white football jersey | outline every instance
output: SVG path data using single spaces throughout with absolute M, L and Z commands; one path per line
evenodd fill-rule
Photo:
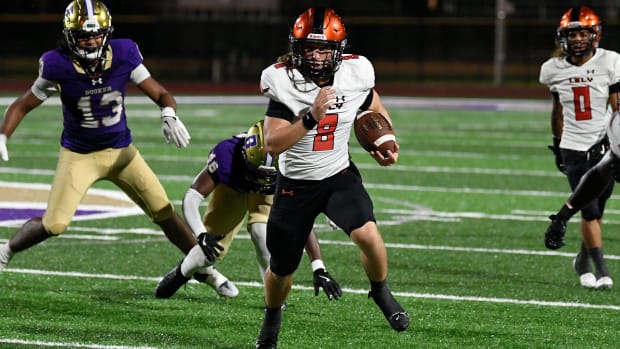
M 576 66 L 568 62 L 566 57 L 556 57 L 548 59 L 541 67 L 539 81 L 543 84 L 548 85 L 551 92 L 558 93 L 563 112 L 563 130 L 560 147 L 562 148 L 580 151 L 586 151 L 604 137 L 611 112 L 611 108 L 608 104 L 610 86 L 620 82 L 620 54 L 613 51 L 597 48 L 593 57 L 581 66 Z
M 614 113 L 611 118 L 607 130 L 607 134 L 609 138 L 610 146 L 610 151 L 620 158 L 620 114 Z
M 352 126 L 359 108 L 363 103 L 374 86 L 374 67 L 364 56 L 350 55 L 343 55 L 343 60 L 339 70 L 335 73 L 333 85 L 336 91 L 336 104 L 328 110 L 325 116 L 317 126 L 309 131 L 294 145 L 279 155 L 279 171 L 288 178 L 310 180 L 320 180 L 331 176 L 348 167 L 349 163 L 348 144 Z M 276 63 L 263 70 L 261 78 L 261 89 L 264 95 L 287 106 L 297 117 L 301 117 L 308 113 L 320 89 L 315 83 L 306 81 L 299 71 L 295 69 L 288 69 L 282 64 Z

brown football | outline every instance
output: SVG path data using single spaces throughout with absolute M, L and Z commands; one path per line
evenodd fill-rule
M 372 110 L 367 110 L 358 114 L 354 123 L 354 129 L 355 135 L 360 145 L 367 151 L 372 151 L 377 150 L 384 154 L 388 151 L 386 150 L 395 151 L 395 135 L 392 126 L 384 115 Z

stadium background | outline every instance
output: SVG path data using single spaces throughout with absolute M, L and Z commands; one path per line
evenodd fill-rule
M 375 1 L 363 0 L 329 1 L 241 0 L 162 0 L 140 1 L 104 0 L 112 14 L 116 37 L 130 37 L 138 42 L 152 73 L 176 92 L 219 93 L 257 93 L 257 83 L 262 69 L 288 50 L 287 34 L 294 19 L 306 8 L 320 3 L 332 7 L 343 17 L 349 36 L 349 48 L 345 51 L 365 55 L 374 62 L 377 78 L 377 86 L 383 94 L 408 95 L 457 95 L 483 97 L 547 97 L 546 88 L 537 84 L 539 66 L 553 50 L 555 30 L 562 13 L 570 7 L 583 4 L 592 7 L 604 22 L 602 47 L 620 50 L 620 39 L 617 0 L 594 1 L 522 0 L 518 1 L 458 0 Z M 56 45 L 62 26 L 62 15 L 68 1 L 27 0 L 4 3 L 0 17 L 0 31 L 3 43 L 0 47 L 0 81 L 5 90 L 28 88 L 37 70 L 37 59 L 42 52 Z

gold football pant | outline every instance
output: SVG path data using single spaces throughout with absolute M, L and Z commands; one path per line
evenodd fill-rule
M 173 214 L 173 208 L 162 185 L 152 170 L 146 163 L 137 149 L 132 144 L 125 148 L 115 149 L 110 148 L 86 154 L 77 153 L 64 148 L 60 149 L 58 164 L 48 199 L 47 208 L 43 218 L 43 225 L 48 232 L 53 235 L 58 235 L 66 230 L 87 190 L 96 182 L 100 180 L 108 180 L 114 183 L 120 188 L 155 222 L 159 222 L 168 218 Z
M 267 195 L 250 192 L 248 193 L 241 193 L 222 183 L 219 183 L 211 194 L 203 221 L 207 232 L 217 236 L 222 235 L 225 237 L 218 242 L 225 248 L 217 259 L 222 259 L 227 253 L 233 238 L 239 231 L 244 221 L 247 211 L 248 215 L 247 224 L 260 223 L 266 223 L 268 218 L 270 209 L 273 202 L 273 195 Z

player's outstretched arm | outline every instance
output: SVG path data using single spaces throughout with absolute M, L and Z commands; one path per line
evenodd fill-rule
M 9 158 L 7 146 L 7 142 L 10 137 L 21 121 L 26 115 L 30 111 L 41 104 L 43 101 L 35 96 L 29 89 L 24 94 L 9 105 L 4 114 L 3 120 L 0 124 L 0 158 L 4 161 L 8 161 Z

